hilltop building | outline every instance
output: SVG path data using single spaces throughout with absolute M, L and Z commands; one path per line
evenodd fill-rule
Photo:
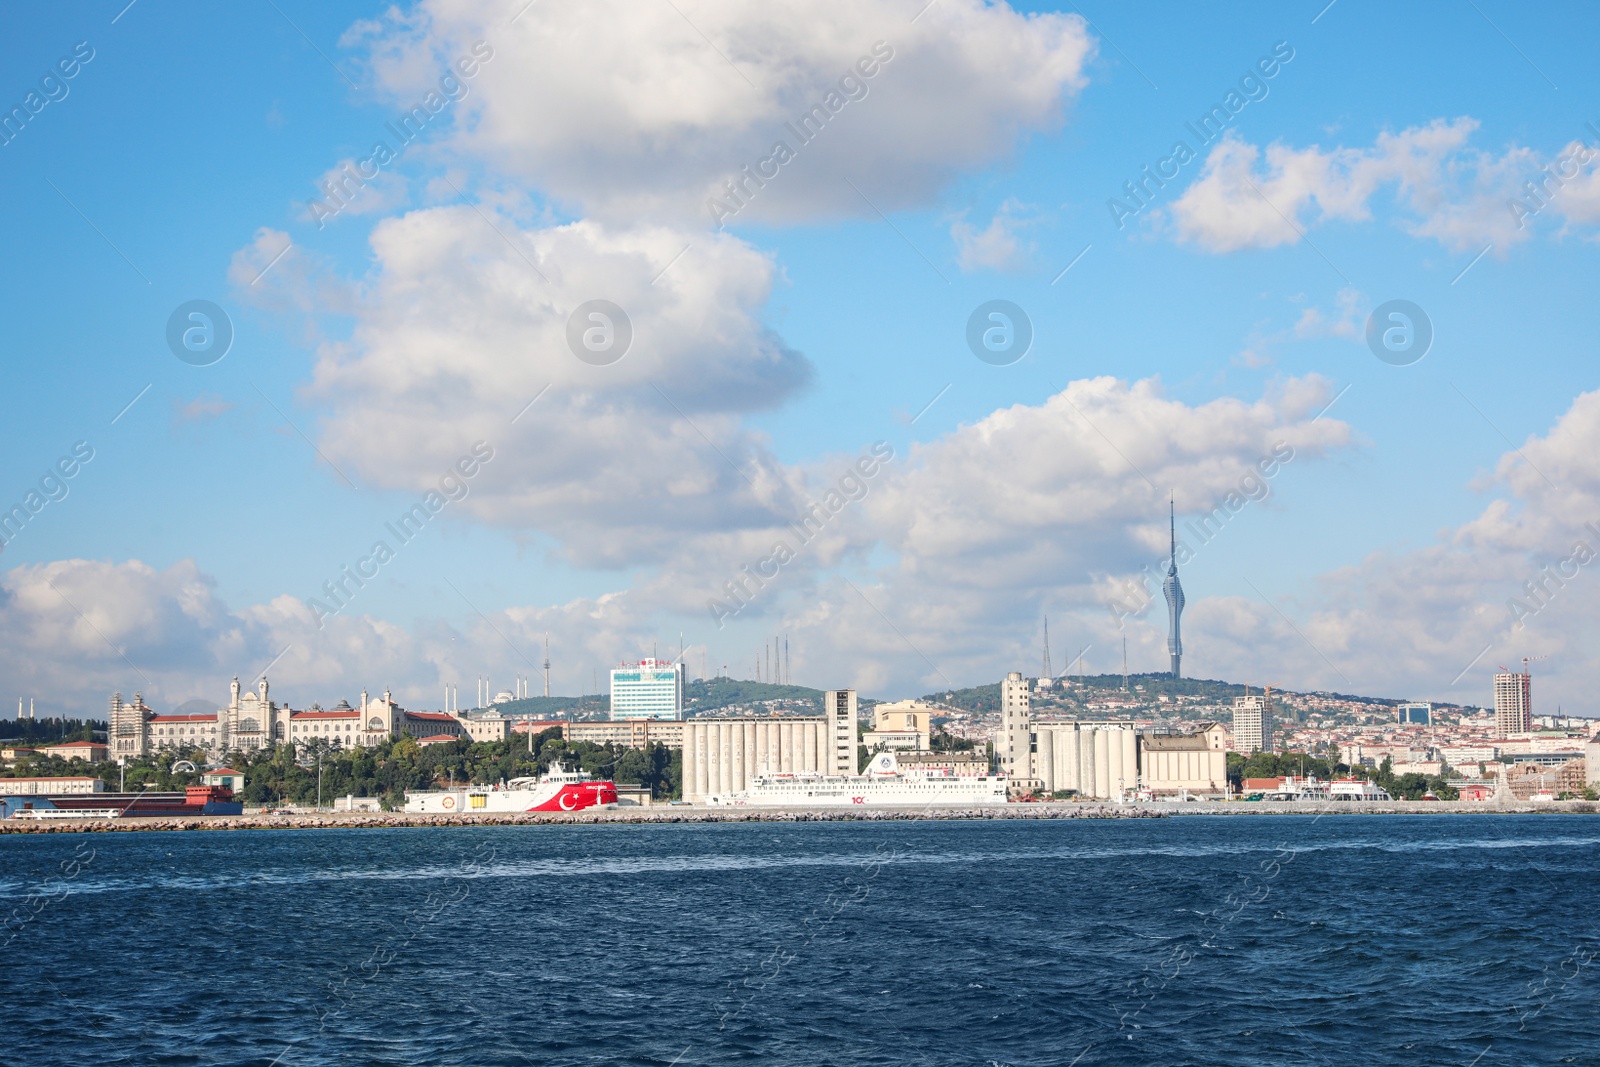
M 1272 708 L 1269 697 L 1264 694 L 1248 694 L 1235 699 L 1233 718 L 1233 735 L 1236 751 L 1246 755 L 1258 752 L 1273 752 L 1275 740 Z
M 1532 722 L 1531 701 L 1531 675 L 1527 672 L 1516 672 L 1502 671 L 1494 674 L 1495 716 L 1496 728 L 1501 738 L 1508 738 L 1530 731 Z
M 1397 706 L 1398 721 L 1403 724 L 1410 725 L 1432 725 L 1432 703 L 1404 703 Z

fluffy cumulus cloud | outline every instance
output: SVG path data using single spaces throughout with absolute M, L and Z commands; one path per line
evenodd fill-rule
M 1478 251 L 1493 243 L 1499 255 L 1532 235 L 1534 221 L 1542 216 L 1587 226 L 1600 219 L 1600 187 L 1595 150 L 1577 141 L 1548 156 L 1514 146 L 1497 155 L 1471 149 L 1468 143 L 1479 125 L 1474 119 L 1462 118 L 1380 134 L 1371 148 L 1296 148 L 1276 142 L 1263 149 L 1230 132 L 1209 154 L 1200 175 L 1172 205 L 1170 216 L 1178 239 L 1216 253 L 1296 244 L 1308 229 L 1330 220 L 1370 221 L 1376 195 L 1389 190 L 1407 216 L 1403 224 L 1411 234 L 1435 240 L 1454 252 Z
M 1350 443 L 1349 427 L 1331 418 L 1315 418 L 1332 394 L 1322 379 L 1291 380 L 1269 396 L 1250 403 L 1227 398 L 1193 406 L 1165 395 L 1157 381 L 1079 380 L 1039 406 L 1011 406 L 928 444 L 915 446 L 897 470 L 867 497 L 853 528 L 891 553 L 892 561 L 849 578 L 823 575 L 811 603 L 798 610 L 808 649 L 827 648 L 831 663 L 861 663 L 857 684 L 926 692 L 1036 663 L 1036 623 L 1042 613 L 1079 614 L 1096 634 L 1114 629 L 1113 603 L 1135 608 L 1135 576 L 1166 554 L 1166 498 L 1172 487 L 1181 487 L 1180 510 L 1213 514 L 1215 528 L 1271 496 L 1275 479 Z
M 889 552 L 886 562 L 809 575 L 803 595 L 778 610 L 810 670 L 850 665 L 850 676 L 825 680 L 889 694 L 925 693 L 997 677 L 1008 669 L 1038 670 L 1041 616 L 1050 615 L 1058 672 L 1082 652 L 1090 672 L 1118 669 L 1124 637 L 1134 665 L 1165 662 L 1165 613 L 1159 590 L 1168 533 L 1161 512 L 1166 486 L 1178 486 L 1180 561 L 1203 557 L 1210 538 L 1269 502 L 1284 480 L 1312 477 L 1317 459 L 1353 445 L 1350 428 L 1318 412 L 1330 397 L 1324 382 L 1298 380 L 1256 403 L 1226 400 L 1191 406 L 1163 396 L 1155 382 L 1078 381 L 1042 405 L 1012 407 L 914 450 L 869 498 L 849 528 Z M 1300 596 L 1269 603 L 1254 595 L 1192 596 L 1184 618 L 1188 661 L 1204 677 L 1257 678 L 1269 648 L 1274 682 L 1284 686 L 1489 704 L 1489 676 L 1501 664 L 1516 666 L 1525 654 L 1551 657 L 1538 684 L 1541 708 L 1594 712 L 1588 681 L 1597 665 L 1592 583 L 1600 581 L 1600 477 L 1590 459 L 1600 445 L 1600 391 L 1581 395 L 1549 431 L 1508 452 L 1478 487 L 1490 494 L 1480 514 L 1417 551 L 1381 552 L 1318 579 Z
M 1084 649 L 1089 671 L 1115 669 L 1126 636 L 1134 664 L 1163 661 L 1164 618 L 1157 585 L 1165 554 L 1164 496 L 1177 485 L 1182 560 L 1204 556 L 1211 535 L 1265 507 L 1286 480 L 1310 477 L 1319 459 L 1352 446 L 1351 429 L 1321 411 L 1331 393 L 1320 379 L 1291 380 L 1261 399 L 1186 404 L 1164 394 L 1157 382 L 1077 381 L 1040 405 L 1010 407 L 886 461 L 806 544 L 784 525 L 711 535 L 684 546 L 669 565 L 621 590 L 559 604 L 513 607 L 456 627 L 427 622 L 408 627 L 348 611 L 323 621 L 293 596 L 235 608 L 218 601 L 212 580 L 187 560 L 160 571 L 142 563 L 75 560 L 20 566 L 0 576 L 0 673 L 76 707 L 96 707 L 110 691 L 142 689 L 158 707 L 225 693 L 227 678 L 271 668 L 276 690 L 298 706 L 391 686 L 410 707 L 437 707 L 444 683 L 535 674 L 544 632 L 556 634 L 557 691 L 578 692 L 623 649 L 645 655 L 658 636 L 675 653 L 674 629 L 685 628 L 691 666 L 730 664 L 740 675 L 765 634 L 788 633 L 797 677 L 894 696 L 989 681 L 1006 669 L 1037 669 L 1040 616 L 1050 614 L 1059 671 Z M 1491 494 L 1479 515 L 1414 552 L 1383 552 L 1323 577 L 1302 597 L 1269 604 L 1253 596 L 1192 597 L 1185 619 L 1189 661 L 1206 677 L 1256 677 L 1268 648 L 1277 684 L 1483 703 L 1494 666 L 1541 653 L 1552 657 L 1538 684 L 1541 706 L 1586 710 L 1597 637 L 1590 584 L 1600 580 L 1600 477 L 1590 460 L 1600 443 L 1600 392 L 1584 393 L 1549 431 L 1508 452 L 1479 486 Z M 760 559 L 775 537 L 787 537 L 798 551 L 773 581 L 761 583 L 729 631 L 716 630 L 703 605 L 746 565 Z M 840 455 L 803 472 L 801 493 L 820 501 L 854 460 Z
M 640 630 L 626 593 L 612 593 L 563 605 L 513 610 L 473 620 L 459 630 L 439 623 L 410 628 L 350 611 L 319 622 L 314 611 L 295 597 L 279 596 L 267 603 L 230 607 L 218 598 L 213 580 L 188 559 L 160 571 L 137 559 L 118 562 L 72 559 L 18 567 L 0 574 L 0 675 L 12 680 L 18 692 L 37 694 L 39 715 L 101 713 L 111 692 L 140 693 L 156 710 L 168 710 L 188 700 L 226 701 L 228 679 L 236 675 L 250 684 L 265 670 L 276 699 L 301 707 L 391 689 L 405 707 L 442 707 L 444 685 L 466 682 L 485 672 L 497 688 L 509 688 L 515 674 L 534 675 L 543 631 L 556 632 L 560 692 L 577 692 L 590 681 L 589 667 L 609 664 L 619 648 L 649 648 L 649 635 Z
M 1597 630 L 1592 607 L 1600 563 L 1600 475 L 1590 460 L 1600 443 L 1600 393 L 1582 393 L 1549 431 L 1506 453 L 1480 487 L 1493 493 L 1480 514 L 1422 549 L 1405 553 L 1377 552 L 1357 565 L 1324 576 L 1311 593 L 1276 610 L 1258 600 L 1224 598 L 1193 604 L 1187 617 L 1190 633 L 1204 634 L 1222 676 L 1258 664 L 1261 647 L 1273 647 L 1280 657 L 1277 668 L 1301 687 L 1402 695 L 1481 705 L 1492 703 L 1489 676 L 1499 665 L 1519 666 L 1523 655 L 1549 655 L 1550 662 L 1540 684 L 1540 708 L 1594 713 L 1590 680 L 1597 665 Z
M 352 28 L 345 43 L 368 50 L 375 79 L 400 106 L 431 92 L 461 59 L 484 55 L 457 107 L 453 146 L 551 194 L 571 208 L 606 220 L 648 218 L 723 222 L 727 216 L 707 206 L 718 200 L 744 220 L 794 220 L 870 213 L 921 204 L 959 172 L 1003 160 L 1027 132 L 1055 127 L 1067 102 L 1085 83 L 1084 68 L 1095 47 L 1083 19 L 1075 15 L 1025 14 L 977 0 L 946 0 L 921 13 L 895 0 L 818 5 L 795 0 L 758 4 L 727 0 L 642 5 L 613 0 L 580 4 L 535 4 L 510 19 L 500 0 L 428 0 Z
M 771 259 L 731 236 L 645 225 L 620 230 L 589 221 L 530 229 L 490 209 L 457 206 L 420 210 L 381 222 L 371 236 L 375 268 L 362 287 L 358 324 L 348 340 L 322 345 L 308 397 L 329 407 L 319 445 L 336 465 L 375 485 L 427 493 L 480 440 L 496 456 L 474 475 L 461 507 L 487 522 L 548 532 L 580 563 L 631 564 L 658 558 L 664 546 L 692 531 L 770 525 L 794 510 L 797 477 L 773 459 L 763 437 L 743 427 L 741 415 L 781 403 L 810 380 L 810 363 L 762 325 L 759 314 L 775 280 Z

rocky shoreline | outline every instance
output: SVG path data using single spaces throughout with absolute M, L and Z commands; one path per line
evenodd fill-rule
M 0 833 L 60 833 L 201 830 L 287 830 L 339 828 L 355 829 L 519 825 L 678 824 L 708 823 L 1043 819 L 1165 818 L 1167 813 L 1112 805 L 1059 805 L 1031 804 L 993 807 L 920 809 L 763 809 L 639 808 L 581 812 L 456 815 L 424 815 L 368 812 L 154 818 L 94 819 L 63 821 L 7 820 L 0 822 Z
M 309 812 L 281 815 L 200 816 L 42 821 L 11 819 L 0 821 L 0 833 L 69 833 L 209 830 L 213 831 L 471 827 L 510 825 L 701 824 L 777 822 L 951 821 L 1163 818 L 1214 815 L 1260 816 L 1383 815 L 1600 814 L 1600 803 L 1577 801 L 1499 806 L 1483 802 L 1389 802 L 1314 804 L 1291 802 L 1218 803 L 1166 803 L 1130 805 L 1067 803 L 1008 804 L 1003 807 L 813 809 L 646 807 L 563 813 L 528 813 L 461 815 L 426 815 L 368 812 Z

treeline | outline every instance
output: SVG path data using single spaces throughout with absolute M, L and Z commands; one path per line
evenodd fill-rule
M 681 798 L 682 754 L 655 743 L 643 750 L 562 741 L 560 730 L 552 728 L 529 739 L 524 736 L 498 742 L 475 743 L 467 739 L 424 747 L 408 736 L 386 741 L 372 748 L 338 748 L 317 740 L 309 745 L 229 754 L 225 765 L 241 773 L 247 784 L 239 797 L 249 806 L 295 805 L 308 807 L 317 803 L 320 771 L 321 799 L 325 806 L 341 796 L 378 797 L 388 810 L 403 807 L 405 790 L 432 788 L 452 783 L 485 785 L 542 774 L 556 762 L 623 785 L 645 786 L 657 800 Z M 204 769 L 207 759 L 201 750 L 164 751 L 154 759 L 130 760 L 125 769 L 125 788 L 131 792 L 143 789 L 178 790 L 200 782 L 201 773 L 170 769 L 182 758 Z M 86 765 L 82 761 L 36 756 L 20 761 L 6 776 L 15 777 L 96 774 L 112 792 L 118 788 L 120 767 L 114 762 Z
M 19 719 L 0 726 L 0 730 L 6 733 L 6 740 L 22 745 L 37 745 L 105 739 L 107 724 L 103 721 L 85 719 L 52 717 L 35 719 Z
M 1244 778 L 1271 778 L 1289 776 L 1313 776 L 1324 781 L 1346 776 L 1368 778 L 1396 799 L 1419 800 L 1429 791 L 1442 800 L 1459 800 L 1459 791 L 1450 785 L 1443 774 L 1430 776 L 1418 773 L 1394 774 L 1391 760 L 1386 758 L 1376 771 L 1302 753 L 1255 753 L 1249 756 L 1231 752 L 1226 754 L 1229 782 L 1236 790 L 1241 789 Z

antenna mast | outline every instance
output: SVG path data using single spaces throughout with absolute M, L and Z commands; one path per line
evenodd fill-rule
M 544 680 L 544 696 L 548 698 L 550 695 L 550 672 L 551 664 L 549 656 L 549 646 L 548 631 L 544 636 L 545 653 L 543 662 Z
M 1053 677 L 1048 634 L 1048 617 L 1046 614 L 1044 623 L 1042 667 L 1043 677 L 1048 678 Z

